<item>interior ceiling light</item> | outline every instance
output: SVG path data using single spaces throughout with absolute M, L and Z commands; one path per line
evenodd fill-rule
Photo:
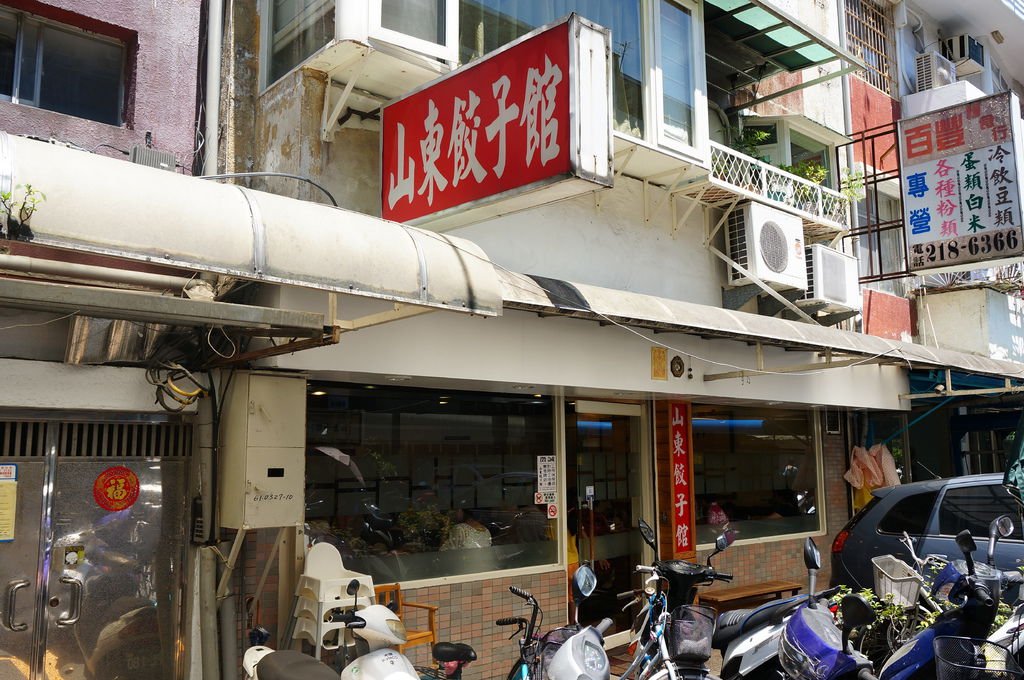
M 1004 37 L 999 30 L 994 30 L 990 33 L 993 39 L 997 44 L 1002 44 L 1004 41 Z
M 522 391 L 532 391 L 536 389 L 534 385 L 513 385 L 512 388 L 513 390 Z
M 393 375 L 389 376 L 386 376 L 386 380 L 390 382 L 403 382 L 411 380 L 411 376 L 403 375 Z
M 311 393 L 312 396 L 323 396 L 327 394 L 326 391 L 321 390 L 317 390 L 312 392 Z
M 540 394 L 534 394 L 533 397 L 536 398 L 540 398 L 544 395 Z

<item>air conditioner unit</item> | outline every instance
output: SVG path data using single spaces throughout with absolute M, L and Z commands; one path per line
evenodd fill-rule
M 984 54 L 984 46 L 974 37 L 967 35 L 960 35 L 943 40 L 942 45 L 943 56 L 955 64 L 957 76 L 961 78 L 979 73 L 984 70 L 985 61 Z
M 801 218 L 758 202 L 748 202 L 732 211 L 728 216 L 726 237 L 729 257 L 759 279 L 780 289 L 805 289 L 807 285 L 806 270 L 804 260 L 804 238 Z M 729 282 L 732 286 L 753 283 L 749 279 L 730 267 L 729 272 Z
M 858 262 L 856 258 L 822 244 L 812 244 L 806 248 L 806 273 L 808 285 L 805 295 L 797 301 L 797 305 L 826 305 L 821 311 L 832 312 L 858 310 L 862 309 L 862 298 L 858 277 Z
M 916 92 L 921 92 L 951 84 L 956 82 L 957 73 L 955 65 L 935 51 L 916 55 Z

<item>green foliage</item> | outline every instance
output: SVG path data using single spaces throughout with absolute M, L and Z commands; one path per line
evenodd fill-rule
M 827 169 L 818 161 L 813 159 L 809 159 L 800 162 L 795 165 L 778 165 L 779 169 L 807 180 L 815 184 L 820 184 L 825 181 L 828 175 Z
M 16 186 L 14 191 L 0 192 L 0 210 L 9 217 L 12 217 L 20 223 L 26 225 L 40 205 L 45 199 L 45 195 L 30 184 Z
M 744 154 L 755 158 L 759 158 L 759 151 L 758 147 L 766 142 L 771 135 L 768 131 L 762 129 L 748 128 L 741 128 L 731 127 L 729 130 L 730 147 Z
M 865 196 L 865 175 L 863 171 L 850 171 L 844 168 L 842 179 L 840 185 L 840 193 L 853 203 L 863 200 Z

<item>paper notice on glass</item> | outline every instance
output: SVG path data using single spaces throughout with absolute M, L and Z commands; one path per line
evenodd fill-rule
M 15 522 L 17 502 L 17 481 L 13 480 L 0 480 L 0 542 L 14 541 Z

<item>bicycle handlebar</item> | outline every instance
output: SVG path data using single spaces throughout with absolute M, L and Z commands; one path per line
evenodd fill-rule
M 525 618 L 519 617 L 505 617 L 499 619 L 495 621 L 495 625 L 501 626 L 514 625 L 524 626 L 527 622 Z
M 509 591 L 513 594 L 525 600 L 529 600 L 532 599 L 532 595 L 527 591 L 518 587 L 513 585 L 514 586 L 509 586 Z

